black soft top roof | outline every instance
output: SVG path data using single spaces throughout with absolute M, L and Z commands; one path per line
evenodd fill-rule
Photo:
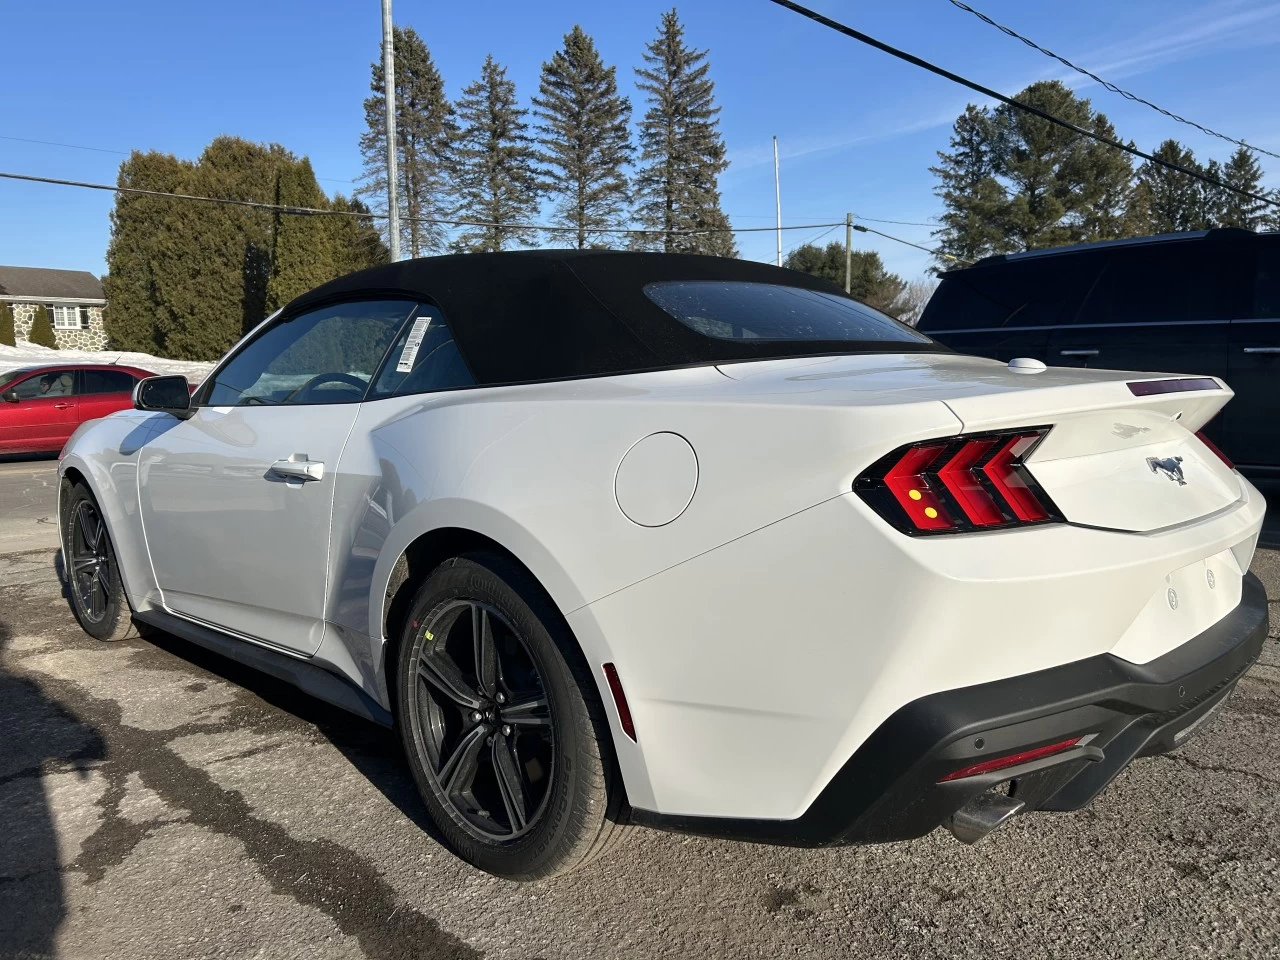
M 646 284 L 664 281 L 738 281 L 793 286 L 845 297 L 839 287 L 810 275 L 755 262 L 695 255 L 612 251 L 547 250 L 452 255 L 403 261 L 360 271 L 331 281 L 291 302 L 284 310 L 285 317 L 329 302 L 361 296 L 395 296 L 431 302 L 441 309 L 478 383 L 486 385 L 617 374 L 715 362 L 829 354 L 946 350 L 935 343 L 826 341 L 726 340 L 704 336 L 670 316 L 643 294 Z

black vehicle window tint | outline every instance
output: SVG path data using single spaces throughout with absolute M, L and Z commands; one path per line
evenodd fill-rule
M 1280 238 L 1269 238 L 1259 250 L 1255 286 L 1255 305 L 1253 316 L 1258 319 L 1269 319 L 1280 318 Z
M 123 371 L 81 370 L 81 393 L 88 394 L 121 393 L 131 392 L 137 381 L 129 374 Z
M 21 400 L 68 397 L 74 394 L 74 370 L 50 372 L 30 377 L 13 387 L 17 396 Z
M 1231 259 L 1224 248 L 1196 242 L 1152 244 L 1148 247 L 1113 251 L 1102 276 L 1081 312 L 1079 322 L 1083 324 L 1119 324 L 1185 322 L 1227 320 L 1238 314 L 1240 296 L 1239 285 L 1231 282 Z
M 736 340 L 888 342 L 929 342 L 927 337 L 881 313 L 848 297 L 802 288 L 754 282 L 684 281 L 651 283 L 644 287 L 645 295 L 666 313 L 696 332 L 715 339 Z
M 475 381 L 464 362 L 442 313 L 432 305 L 420 305 L 411 323 L 407 324 L 389 352 L 385 364 L 370 394 L 370 399 L 399 395 L 424 393 L 475 385 Z
M 1096 259 L 1090 256 L 1066 255 L 1047 257 L 1043 260 L 1009 261 L 960 270 L 946 276 L 927 304 L 918 327 L 928 333 L 956 330 L 1056 325 L 1070 323 L 1097 270 Z
M 358 402 L 362 400 L 384 354 L 414 306 L 412 302 L 384 300 L 337 304 L 277 321 L 239 350 L 202 392 L 202 402 L 211 406 L 332 404 Z

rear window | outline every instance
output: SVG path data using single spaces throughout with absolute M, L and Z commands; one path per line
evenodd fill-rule
M 708 281 L 675 281 L 651 283 L 644 287 L 644 294 L 667 314 L 701 335 L 720 340 L 892 342 L 930 342 L 926 337 L 886 315 L 849 298 L 820 291 L 765 283 Z
M 929 332 L 1047 326 L 1069 323 L 1097 273 L 1097 258 L 1077 255 L 1057 257 L 1040 261 L 998 263 L 957 271 L 946 276 L 928 303 L 919 324 L 920 329 Z

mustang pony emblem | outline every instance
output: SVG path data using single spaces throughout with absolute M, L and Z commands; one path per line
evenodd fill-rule
M 1173 457 L 1161 459 L 1153 457 L 1147 457 L 1146 462 L 1152 473 L 1161 472 L 1170 480 L 1175 482 L 1179 485 L 1187 485 L 1181 465 L 1183 457 Z

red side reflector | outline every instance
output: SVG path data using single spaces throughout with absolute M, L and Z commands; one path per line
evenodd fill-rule
M 637 738 L 631 713 L 615 666 L 612 662 L 603 664 L 603 671 L 609 686 L 616 708 L 620 724 L 624 732 L 634 743 Z
M 1076 737 L 1071 739 L 974 764 L 952 772 L 940 778 L 938 782 L 946 782 L 992 772 L 1026 763 L 1033 760 L 1065 751 L 1079 743 L 1082 737 Z
M 1196 437 L 1216 456 L 1229 468 L 1233 470 L 1235 469 L 1233 462 L 1212 442 L 1205 436 L 1203 432 L 1197 432 Z
M 1180 378 L 1172 379 L 1130 382 L 1126 385 L 1134 396 L 1146 396 L 1178 392 L 1209 390 L 1221 389 L 1221 385 L 1215 380 L 1211 378 Z

